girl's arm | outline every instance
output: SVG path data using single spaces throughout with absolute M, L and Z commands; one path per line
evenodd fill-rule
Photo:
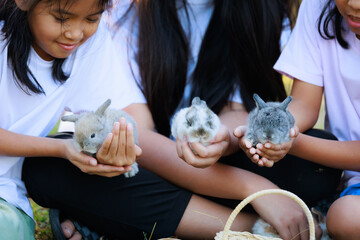
M 95 174 L 108 177 L 120 175 L 128 171 L 129 170 L 122 167 L 118 167 L 100 164 L 93 158 L 77 151 L 73 144 L 72 139 L 61 139 L 38 137 L 24 135 L 11 132 L 4 129 L 0 128 L 0 155 L 28 157 L 55 157 L 67 159 L 70 161 L 82 171 L 91 174 Z
M 294 79 L 292 89 L 290 94 L 293 98 L 293 99 L 289 106 L 289 110 L 295 118 L 295 123 L 299 129 L 300 132 L 303 132 L 313 127 L 317 121 L 321 105 L 323 93 L 323 87 L 318 86 L 301 81 L 297 79 Z
M 146 104 L 133 104 L 124 109 L 133 116 L 137 124 L 139 135 L 139 145 L 143 150 L 143 154 L 138 161 L 141 166 L 153 172 L 167 180 L 181 187 L 189 190 L 195 193 L 216 197 L 241 200 L 253 193 L 263 189 L 273 189 L 278 187 L 263 177 L 241 169 L 218 163 L 204 169 L 194 167 L 186 163 L 178 157 L 176 149 L 176 143 L 170 139 L 161 135 L 154 131 L 154 125 L 151 114 Z M 273 195 L 260 198 L 252 203 L 257 212 L 265 219 L 278 229 L 282 237 L 286 238 L 290 228 L 304 229 L 308 226 L 301 209 L 292 200 L 282 196 L 277 196 Z M 225 117 L 226 121 L 231 121 Z M 290 224 L 291 222 L 296 224 Z
M 295 140 L 291 149 L 290 148 L 290 153 L 294 155 L 314 162 L 323 165 L 336 168 L 360 171 L 360 141 L 338 141 L 322 139 L 301 134 L 295 139 Z M 290 110 L 294 116 L 301 132 L 313 127 L 317 120 L 322 98 L 323 88 L 295 79 L 294 82 L 291 94 L 293 97 L 293 101 L 290 106 Z
M 308 160 L 322 165 L 334 168 L 350 170 L 356 171 L 360 171 L 360 141 L 339 141 L 322 139 L 301 134 L 295 140 L 291 149 L 289 153 L 291 154 Z

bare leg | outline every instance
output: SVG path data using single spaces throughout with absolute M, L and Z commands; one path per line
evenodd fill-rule
M 359 226 L 360 218 L 360 196 L 353 195 L 349 195 L 341 198 L 335 201 L 330 208 L 327 215 L 327 227 L 329 231 L 333 238 L 337 240 L 346 239 L 360 239 L 360 230 Z
M 193 195 L 190 201 L 180 222 L 176 231 L 176 236 L 182 239 L 213 239 L 217 232 L 221 231 L 224 227 L 228 218 L 233 210 L 196 195 Z M 235 220 L 232 225 L 231 230 L 242 231 L 250 231 L 252 227 L 258 216 L 253 214 L 240 213 Z

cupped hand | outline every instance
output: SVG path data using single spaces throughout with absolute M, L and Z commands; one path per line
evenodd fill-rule
M 269 142 L 264 144 L 260 143 L 256 145 L 256 154 L 260 156 L 261 156 L 261 160 L 266 161 L 270 161 L 274 163 L 278 162 L 279 161 L 284 158 L 291 148 L 294 141 L 299 134 L 299 130 L 297 126 L 293 126 L 295 127 L 291 128 L 289 133 L 290 137 L 290 141 L 286 142 L 282 144 L 273 144 Z
M 72 138 L 64 140 L 64 154 L 63 158 L 67 159 L 74 165 L 79 168 L 82 172 L 93 175 L 97 175 L 107 177 L 111 177 L 118 176 L 127 172 L 131 170 L 131 166 L 125 167 L 121 167 L 101 164 L 97 162 L 97 160 L 83 153 L 79 152 L 74 146 Z
M 98 162 L 103 164 L 117 166 L 129 166 L 133 164 L 137 158 L 141 156 L 142 152 L 141 148 L 135 144 L 133 124 L 129 123 L 127 125 L 125 118 L 121 118 L 119 122 L 115 122 L 112 133 L 109 133 L 101 148 L 99 150 L 96 155 Z
M 262 158 L 262 156 L 257 153 L 257 150 L 249 139 L 245 138 L 245 135 L 247 127 L 246 125 L 241 125 L 236 128 L 233 133 L 235 137 L 239 138 L 239 146 L 244 152 L 251 161 L 255 163 L 260 167 L 264 166 L 268 167 L 272 167 L 274 163 L 273 161 Z
M 255 163 L 259 166 L 262 167 L 262 166 L 271 167 L 277 162 L 281 160 L 288 153 L 292 146 L 293 142 L 298 135 L 299 134 L 299 130 L 297 126 L 291 128 L 289 133 L 290 137 L 290 141 L 282 144 L 273 144 L 269 142 L 264 144 L 259 143 L 254 147 L 252 143 L 249 140 L 245 138 L 246 126 L 238 126 L 234 131 L 234 136 L 239 137 L 239 146 L 251 160 L 251 161 Z
M 205 168 L 215 164 L 228 148 L 230 141 L 230 135 L 228 129 L 223 124 L 219 131 L 212 141 L 210 145 L 204 147 L 201 143 L 195 142 L 190 143 L 185 139 L 182 140 L 178 139 L 176 140 L 176 144 L 178 156 L 182 159 L 188 164 L 198 168 Z M 196 153 L 196 154 L 191 150 L 193 149 Z

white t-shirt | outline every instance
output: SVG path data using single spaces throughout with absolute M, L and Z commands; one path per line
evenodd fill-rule
M 184 93 L 183 99 L 180 103 L 178 108 L 188 106 L 191 100 L 189 99 L 191 90 L 191 81 L 193 72 L 197 62 L 202 40 L 204 36 L 212 14 L 214 9 L 214 0 L 188 0 L 189 21 L 188 21 L 185 10 L 182 4 L 182 1 L 177 1 L 178 16 L 186 35 L 191 38 L 189 39 L 190 53 L 188 67 L 188 78 Z M 114 27 L 114 41 L 119 53 L 128 53 L 126 54 L 122 54 L 122 62 L 127 64 L 122 64 L 121 66 L 123 74 L 128 80 L 140 82 L 139 70 L 136 61 L 134 57 L 137 52 L 137 22 L 135 22 L 134 30 L 132 27 L 132 22 L 130 19 L 119 28 Z M 111 26 L 116 22 L 129 7 L 129 0 L 120 0 L 115 4 L 115 8 L 112 10 L 111 15 L 107 17 L 107 21 Z M 233 97 L 228 100 L 235 102 L 242 103 L 241 97 L 238 90 L 236 90 Z M 130 48 L 128 48 L 128 44 L 130 44 Z M 144 97 L 144 102 L 146 101 Z
M 319 16 L 326 0 L 303 0 L 299 13 L 296 25 L 288 43 L 274 67 L 276 70 L 289 76 L 324 88 L 324 93 L 326 106 L 325 129 L 330 131 L 341 141 L 353 141 L 360 140 L 360 78 L 359 71 L 357 66 L 360 66 L 360 40 L 356 38 L 355 34 L 349 30 L 347 23 L 343 20 L 343 26 L 345 30 L 343 37 L 349 44 L 349 49 L 342 48 L 336 40 L 326 40 L 321 37 L 317 29 Z M 360 172 L 346 171 L 345 178 L 355 177 L 350 180 L 349 184 L 360 183 Z
M 27 95 L 16 85 L 7 56 L 7 48 L 1 35 L 0 42 L 0 128 L 13 132 L 33 136 L 46 136 L 54 126 L 66 107 L 75 112 L 83 110 L 94 110 L 107 99 L 112 98 L 112 108 L 123 108 L 132 103 L 141 101 L 141 93 L 135 84 L 124 81 L 120 74 L 118 56 L 114 50 L 111 37 L 103 21 L 94 35 L 66 60 L 63 68 L 65 73 L 71 75 L 65 83 L 61 85 L 54 82 L 51 73 L 52 62 L 45 61 L 39 57 L 35 51 L 31 50 L 29 61 L 29 67 L 46 94 L 37 94 Z M 16 157 L 0 156 L 0 197 L 12 204 L 24 210 L 28 215 L 32 216 L 31 207 L 26 197 L 26 190 L 24 184 L 21 180 L 21 172 L 23 157 Z

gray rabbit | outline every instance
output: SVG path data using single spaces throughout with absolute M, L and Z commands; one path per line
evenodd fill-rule
M 219 117 L 210 109 L 208 107 L 205 101 L 202 100 L 198 97 L 194 97 L 192 101 L 192 106 L 184 108 L 178 111 L 175 115 L 172 122 L 171 130 L 172 136 L 176 138 L 182 139 L 186 136 L 188 142 L 199 142 L 205 146 L 209 145 L 211 140 L 215 137 L 218 132 L 220 128 L 221 124 Z
M 245 137 L 251 141 L 254 147 L 258 143 L 263 143 L 270 142 L 274 144 L 281 144 L 290 141 L 290 137 L 289 132 L 294 125 L 295 120 L 291 114 L 288 110 L 288 106 L 293 97 L 289 96 L 282 102 L 269 102 L 265 103 L 257 94 L 254 94 L 253 97 L 257 106 L 249 113 L 247 125 L 247 131 Z
M 131 123 L 134 127 L 134 134 L 135 144 L 138 143 L 136 127 L 136 124 L 134 120 L 130 115 L 123 111 L 118 109 L 108 109 L 111 103 L 111 99 L 107 99 L 95 112 L 85 112 L 80 114 L 68 115 L 61 118 L 64 122 L 65 121 L 75 122 L 74 143 L 76 148 L 80 151 L 86 154 L 91 155 L 95 154 L 99 150 L 106 138 L 108 134 L 112 132 L 114 123 L 119 121 L 121 117 L 125 118 L 127 123 Z M 132 171 L 125 173 L 125 177 L 131 177 L 136 175 L 139 170 L 136 161 L 132 166 Z

